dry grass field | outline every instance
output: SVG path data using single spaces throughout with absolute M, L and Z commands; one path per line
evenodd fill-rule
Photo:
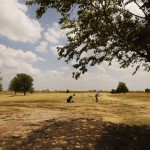
M 42 93 L 28 94 L 24 97 L 22 93 L 15 96 L 11 93 L 0 93 L 0 150 L 32 150 L 57 150 L 66 149 L 70 150 L 74 149 L 97 150 L 133 150 L 131 149 L 140 150 L 150 150 L 150 94 L 144 93 L 136 93 L 118 94 L 102 93 L 99 99 L 99 103 L 95 103 L 94 93 L 90 92 L 77 92 L 74 98 L 74 103 L 66 103 L 67 97 L 73 93 Z

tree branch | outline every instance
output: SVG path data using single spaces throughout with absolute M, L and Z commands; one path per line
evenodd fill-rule
M 139 8 L 140 9 L 142 10 L 145 16 L 146 16 L 146 13 L 145 12 L 139 4 L 134 0 L 135 3 Z

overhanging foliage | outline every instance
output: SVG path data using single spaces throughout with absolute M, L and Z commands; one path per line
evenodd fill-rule
M 59 59 L 64 58 L 67 63 L 73 60 L 76 60 L 76 62 L 73 66 L 77 71 L 73 73 L 73 77 L 78 78 L 82 74 L 86 72 L 89 65 L 92 66 L 102 63 L 103 61 L 107 61 L 110 66 L 113 60 L 119 62 L 121 68 L 126 68 L 130 66 L 134 67 L 135 65 L 136 68 L 133 74 L 138 70 L 140 66 L 143 66 L 145 71 L 150 71 L 150 0 L 28 0 L 25 4 L 30 5 L 38 4 L 39 7 L 36 12 L 37 14 L 37 18 L 40 18 L 49 8 L 53 8 L 60 12 L 62 16 L 59 22 L 61 25 L 62 29 L 70 29 L 67 35 L 68 43 L 62 47 L 58 48 Z M 141 11 L 143 15 L 137 15 L 136 12 L 134 14 L 125 8 L 133 2 Z M 76 17 L 72 18 L 71 15 L 74 10 L 77 14 Z M 77 7 L 77 9 L 74 8 Z

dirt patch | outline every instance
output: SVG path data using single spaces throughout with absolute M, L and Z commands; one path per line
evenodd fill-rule
M 1 114 L 0 119 L 0 139 L 3 138 L 11 136 L 24 136 L 24 137 L 28 134 L 34 129 L 39 128 L 42 124 L 43 121 L 52 119 L 63 120 L 68 119 L 72 117 L 70 113 L 68 111 L 58 110 L 53 110 L 41 108 L 23 108 L 16 112 L 12 112 L 8 114 L 6 113 Z

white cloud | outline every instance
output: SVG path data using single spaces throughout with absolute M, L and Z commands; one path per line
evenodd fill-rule
M 37 56 L 37 55 L 30 51 L 23 52 L 23 51 L 19 49 L 20 50 L 18 50 L 11 48 L 7 47 L 4 45 L 0 44 L 0 54 L 1 52 L 0 59 L 3 60 L 5 62 L 7 63 L 5 64 L 9 64 L 9 61 L 7 62 L 6 60 L 12 60 L 18 62 L 18 61 L 21 62 L 32 63 L 38 61 L 44 61 L 44 59 L 40 57 Z
M 67 89 L 78 90 L 97 89 L 101 89 L 107 87 L 109 87 L 108 84 L 110 80 L 112 84 L 112 82 L 111 78 L 107 75 L 103 74 L 101 75 L 97 73 L 88 73 L 83 76 L 78 80 L 73 79 L 71 75 L 73 69 L 68 67 L 68 66 L 61 67 L 60 69 L 52 70 L 46 70 L 41 71 L 40 69 L 33 67 L 32 63 L 34 63 L 42 59 L 38 57 L 38 56 L 31 52 L 23 52 L 22 50 L 18 50 L 7 47 L 4 45 L 0 45 L 0 54 L 1 52 L 0 59 L 0 69 L 2 73 L 4 90 L 5 89 L 7 89 L 10 80 L 18 73 L 24 73 L 28 74 L 32 76 L 34 80 L 34 85 L 35 89 L 40 89 L 40 90 L 44 89 L 57 90 L 62 89 L 66 90 Z
M 67 71 L 70 70 L 70 67 L 64 66 L 65 67 L 61 67 L 61 70 Z
M 125 8 L 134 14 L 141 16 L 144 16 L 144 14 L 140 8 L 139 10 L 139 7 L 133 2 L 131 3 L 128 4 L 128 6 L 127 4 Z
M 36 46 L 36 51 L 43 53 L 47 53 L 48 49 L 47 45 L 48 47 L 48 42 L 44 41 L 43 40 L 37 48 Z
M 53 23 L 51 27 L 50 26 L 44 34 L 45 39 L 52 44 L 56 44 L 60 43 L 61 38 L 62 39 L 65 39 L 66 35 L 66 34 L 69 30 L 68 29 L 62 30 L 59 24 L 57 23 Z
M 108 75 L 112 78 L 111 79 L 115 81 L 116 82 L 112 84 L 112 82 L 109 84 L 110 88 L 113 88 L 113 85 L 115 89 L 116 88 L 115 85 L 117 86 L 118 82 L 125 82 L 127 85 L 130 91 L 131 90 L 144 90 L 146 88 L 150 88 L 150 84 L 149 86 L 150 80 L 150 73 L 148 72 L 143 71 L 143 69 L 142 68 L 138 70 L 136 74 L 134 75 L 131 74 L 133 73 L 135 68 L 130 67 L 123 69 L 124 68 L 119 68 L 119 64 L 118 63 L 114 61 L 111 66 L 107 66 L 109 65 L 105 62 L 98 66 L 96 67 L 98 67 L 98 71 L 100 71 L 101 74 Z M 103 70 L 99 70 L 100 68 Z M 104 69 L 104 73 L 103 71 Z
M 19 0 L 8 0 L 10 1 L 4 0 L 0 0 L 0 21 L 1 19 L 0 28 L 0 35 L 6 37 L 11 40 L 15 41 L 28 42 L 34 43 L 35 42 L 40 38 L 41 38 L 41 33 L 42 29 L 40 25 L 36 20 L 32 19 L 31 19 L 26 15 L 27 7 L 23 4 L 21 4 L 17 1 Z
M 59 39 L 50 34 L 51 33 L 46 32 L 45 34 L 44 32 L 44 36 L 47 41 L 53 44 L 58 44 L 59 43 Z
M 105 65 L 100 65 L 96 66 L 99 72 L 103 74 L 107 72 L 105 67 L 103 66 Z
M 65 79 L 65 75 L 63 71 L 57 70 L 46 70 L 34 77 L 34 87 L 35 85 L 36 89 L 41 90 L 48 89 L 52 90 L 65 89 L 65 87 L 63 87 L 66 81 Z
M 4 87 L 6 90 L 9 83 L 9 81 L 18 73 L 26 73 L 31 75 L 32 76 L 36 76 L 41 73 L 41 70 L 37 68 L 33 67 L 32 63 L 33 64 L 34 63 L 42 60 L 43 62 L 43 58 L 39 57 L 33 53 L 29 51 L 25 52 L 21 51 L 23 50 L 18 50 L 10 48 L 0 44 L 0 70 L 2 74 L 4 86 Z
M 43 58 L 41 57 L 38 57 L 38 60 L 43 62 L 47 61 Z

